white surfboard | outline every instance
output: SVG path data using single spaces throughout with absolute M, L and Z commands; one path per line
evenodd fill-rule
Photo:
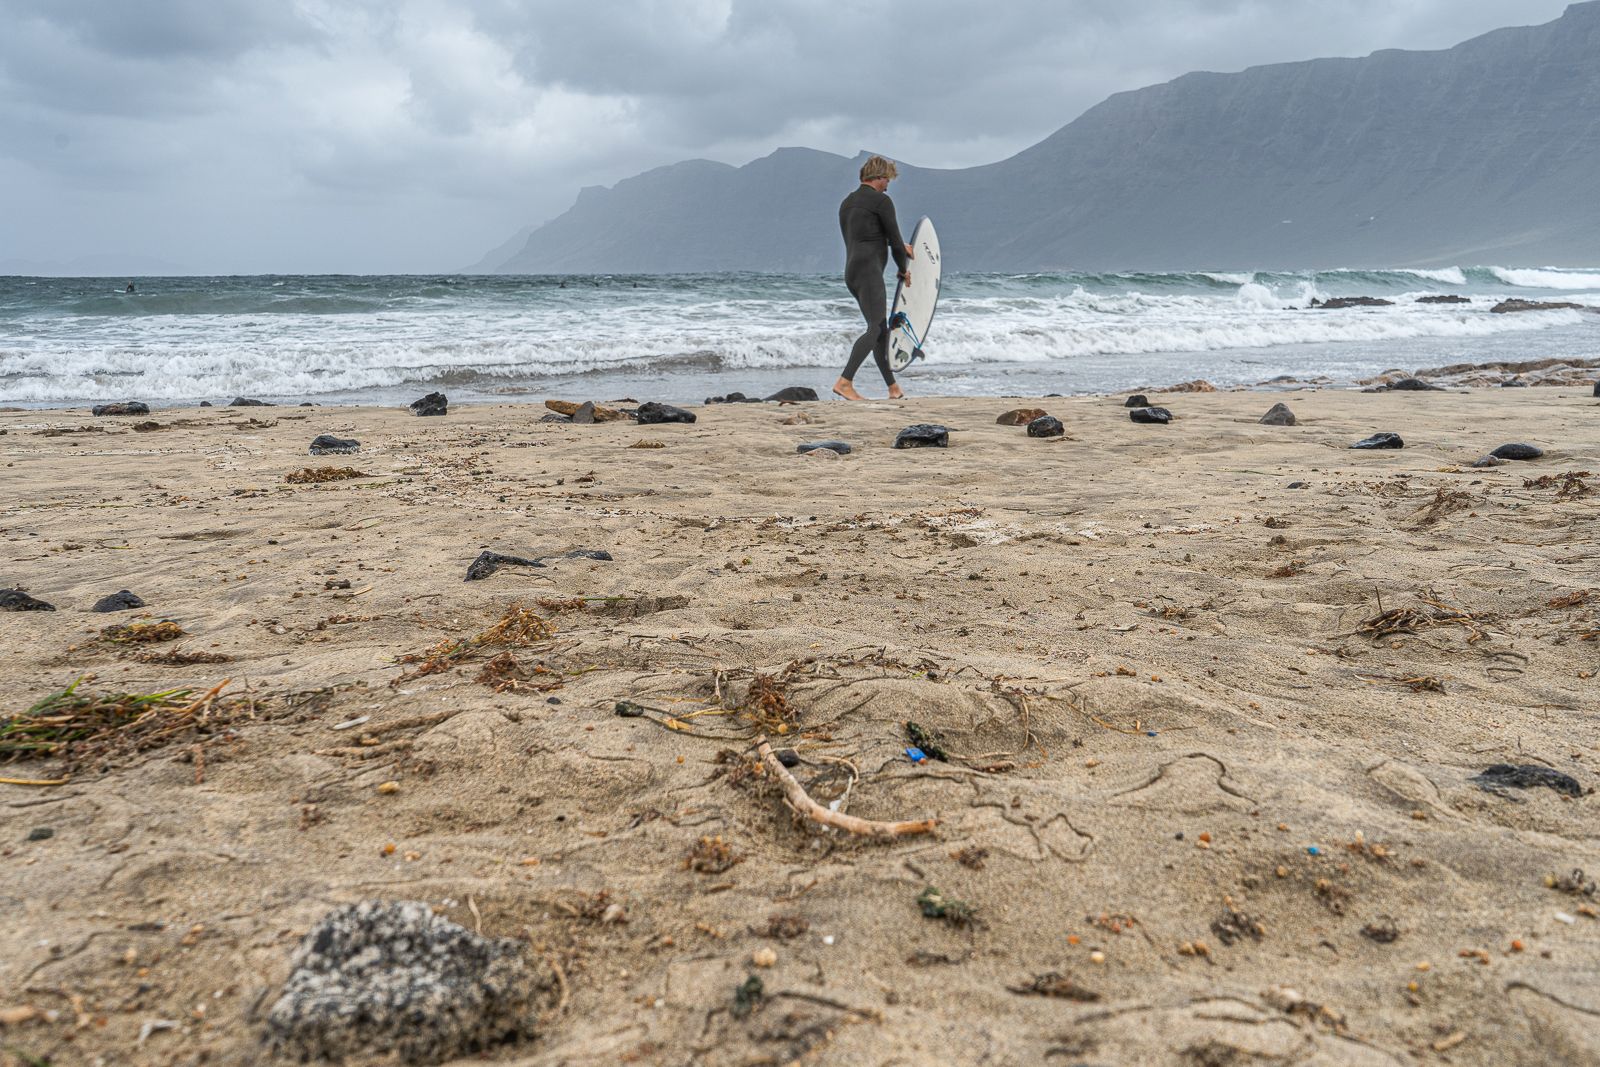
M 916 253 L 909 263 L 912 285 L 898 283 L 891 309 L 890 363 L 895 371 L 904 371 L 915 359 L 924 358 L 923 348 L 937 305 L 941 282 L 941 266 L 939 241 L 931 220 L 924 216 L 917 222 L 909 242 Z

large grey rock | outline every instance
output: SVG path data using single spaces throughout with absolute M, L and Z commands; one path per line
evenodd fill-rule
M 1259 420 L 1261 425 L 1286 426 L 1295 426 L 1298 420 L 1286 403 L 1278 402 Z
M 292 959 L 292 972 L 267 1014 L 266 1040 L 270 1053 L 294 1061 L 339 1060 L 353 1056 L 391 1056 L 409 1064 L 433 1064 L 478 1052 L 507 1040 L 532 1035 L 542 984 L 524 961 L 518 941 L 487 939 L 436 915 L 425 903 L 368 901 L 343 907 L 327 915 L 307 934 Z
M 928 170 L 902 164 L 892 192 L 903 221 L 925 213 L 937 220 L 944 247 L 962 271 L 1237 269 L 1297 269 L 1375 264 L 1551 263 L 1592 266 L 1600 240 L 1600 199 L 1592 194 L 1600 162 L 1600 3 L 1576 3 L 1547 25 L 1498 30 L 1443 51 L 1381 51 L 1364 58 L 1321 59 L 1256 67 L 1236 73 L 1197 73 L 1108 99 L 1038 144 L 1004 161 L 961 170 Z M 586 188 L 568 212 L 536 229 L 497 269 L 510 273 L 731 271 L 838 272 L 843 258 L 837 231 L 823 224 L 853 185 L 858 161 L 806 148 L 787 148 L 738 168 L 702 159 L 663 167 L 605 188 Z

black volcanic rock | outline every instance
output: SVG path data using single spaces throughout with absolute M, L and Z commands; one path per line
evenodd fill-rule
M 1296 417 L 1286 403 L 1278 402 L 1258 421 L 1263 425 L 1286 426 L 1293 426 L 1297 424 Z
M 251 407 L 274 406 L 276 405 L 256 399 L 241 397 L 237 397 L 229 403 L 228 407 Z
M 138 416 L 147 415 L 151 412 L 147 403 L 136 401 L 126 401 L 93 406 L 90 413 L 94 416 Z
M 0 611 L 11 612 L 46 611 L 56 611 L 53 605 L 33 597 L 19 589 L 0 589 Z
M 444 393 L 435 391 L 428 394 L 412 402 L 409 407 L 416 416 L 423 417 L 436 417 L 448 415 L 448 398 Z
M 1349 446 L 1353 449 L 1371 450 L 1384 449 L 1401 449 L 1405 446 L 1403 440 L 1397 433 L 1387 432 L 1381 432 Z
M 927 447 L 944 448 L 948 447 L 948 429 L 942 425 L 932 424 L 915 424 L 903 428 L 897 436 L 893 445 L 894 449 L 923 448 Z
M 1043 415 L 1027 423 L 1026 432 L 1029 437 L 1040 438 L 1047 438 L 1060 437 L 1064 435 L 1064 426 L 1058 418 L 1048 415 Z
M 766 401 L 772 402 L 789 403 L 819 401 L 819 396 L 814 388 L 792 386 L 784 388 L 765 398 Z
M 355 453 L 359 451 L 360 443 L 354 439 L 342 439 L 332 435 L 322 434 L 314 438 L 309 449 L 311 455 L 317 456 Z
M 1569 302 L 1544 302 L 1513 298 L 1502 301 L 1491 308 L 1491 313 L 1500 314 L 1561 310 L 1586 310 L 1586 305 Z
M 1142 424 L 1152 424 L 1167 425 L 1172 419 L 1172 414 L 1167 408 L 1151 406 L 1129 410 L 1130 421 Z
M 1394 306 L 1394 302 L 1386 299 L 1365 296 L 1332 298 L 1326 301 L 1313 299 L 1310 304 L 1310 308 L 1324 310 L 1339 310 L 1360 307 L 1383 307 Z
M 1384 383 L 1374 387 L 1373 391 L 1445 391 L 1443 387 L 1436 385 L 1414 377 L 1408 377 Z
M 1144 394 L 1135 394 L 1128 397 L 1125 401 L 1123 406 L 1126 408 L 1143 408 L 1151 406 L 1148 397 Z
M 1544 454 L 1543 450 L 1535 446 L 1523 443 L 1510 443 L 1499 446 L 1489 454 L 1494 458 L 1507 460 L 1530 461 L 1542 458 Z
M 1427 305 L 1440 305 L 1471 304 L 1471 298 L 1458 295 L 1429 295 L 1417 298 L 1416 303 Z
M 651 401 L 640 405 L 637 412 L 637 420 L 640 425 L 655 424 L 678 423 L 691 424 L 697 422 L 697 416 L 692 412 L 667 404 Z
M 803 454 L 818 449 L 822 449 L 834 452 L 840 455 L 849 455 L 852 451 L 852 446 L 844 441 L 834 440 L 826 440 L 799 444 L 796 448 L 796 453 Z
M 140 597 L 128 590 L 124 589 L 104 597 L 95 603 L 91 610 L 95 612 L 106 613 L 138 609 L 147 605 Z
M 499 569 L 504 566 L 542 568 L 546 565 L 539 560 L 520 557 L 485 550 L 469 565 L 464 580 L 469 582 L 483 580 L 493 575 Z

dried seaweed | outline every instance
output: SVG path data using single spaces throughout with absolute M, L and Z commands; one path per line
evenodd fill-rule
M 421 652 L 405 654 L 395 660 L 401 664 L 417 664 L 416 668 L 394 679 L 389 685 L 395 686 L 414 679 L 448 671 L 474 659 L 487 648 L 531 647 L 549 641 L 556 632 L 549 622 L 519 604 L 513 604 L 499 621 L 470 639 L 446 639 Z M 481 674 L 479 680 L 492 685 Z M 503 663 L 501 669 L 508 669 Z
M 1421 608 L 1413 607 L 1390 609 L 1364 621 L 1357 628 L 1356 633 L 1369 636 L 1376 640 L 1398 634 L 1415 634 L 1423 630 L 1450 625 L 1460 626 L 1468 631 L 1468 643 L 1473 644 L 1487 636 L 1478 624 L 1490 621 L 1490 616 L 1477 615 L 1426 597 L 1419 597 Z
M 0 720 L 0 761 L 11 762 L 34 759 L 61 758 L 69 768 L 83 764 L 102 764 L 113 758 L 177 743 L 198 743 L 221 732 L 251 704 L 244 700 L 218 701 L 226 681 L 196 697 L 192 689 L 183 688 L 143 694 L 112 692 L 87 693 L 80 688 L 90 677 L 84 675 L 60 691 L 44 697 L 27 710 Z
M 974 926 L 977 921 L 975 907 L 967 902 L 948 897 L 935 887 L 929 886 L 915 899 L 924 917 L 943 921 L 959 928 Z
M 758 725 L 763 731 L 782 735 L 799 726 L 799 712 L 790 705 L 784 692 L 782 678 L 758 673 L 753 677 L 741 708 L 746 718 Z
M 149 651 L 136 653 L 132 656 L 137 662 L 170 666 L 208 665 L 232 662 L 233 657 L 224 653 L 202 652 L 193 652 L 180 648 L 174 648 L 160 653 Z
M 719 835 L 714 837 L 701 837 L 691 849 L 683 864 L 685 868 L 703 874 L 722 874 L 744 860 L 738 855 L 730 844 Z
M 101 639 L 115 644 L 132 644 L 155 643 L 179 639 L 189 635 L 178 624 L 169 620 L 164 620 L 159 622 L 147 623 L 135 622 L 110 626 L 103 629 L 100 634 Z
M 1433 499 L 1415 514 L 1414 528 L 1424 528 L 1434 525 L 1449 514 L 1472 507 L 1474 502 L 1470 494 L 1460 491 L 1451 491 L 1439 487 Z
M 316 468 L 307 467 L 290 473 L 284 477 L 285 482 L 291 484 L 317 484 L 373 476 L 351 467 L 339 467 L 325 466 Z
M 1082 1003 L 1098 1002 L 1102 998 L 1099 993 L 1079 985 L 1069 977 L 1053 971 L 1035 976 L 1032 980 L 1026 983 L 1007 987 L 1009 991 L 1021 995 L 1030 995 L 1069 1000 Z
M 1558 499 L 1571 499 L 1586 496 L 1595 492 L 1595 487 L 1587 483 L 1584 479 L 1592 476 L 1590 471 L 1571 471 L 1556 475 L 1544 475 L 1536 478 L 1523 480 L 1524 489 L 1556 489 Z

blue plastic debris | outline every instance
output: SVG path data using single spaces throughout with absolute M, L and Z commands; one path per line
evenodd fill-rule
M 1158 733 L 1155 731 L 1147 731 L 1145 736 L 1153 738 L 1158 736 Z
M 1322 854 L 1321 849 L 1317 846 L 1308 846 L 1306 851 L 1309 855 L 1318 856 Z
M 905 750 L 908 757 L 914 764 L 923 762 L 927 758 L 924 752 L 919 748 L 912 747 Z

